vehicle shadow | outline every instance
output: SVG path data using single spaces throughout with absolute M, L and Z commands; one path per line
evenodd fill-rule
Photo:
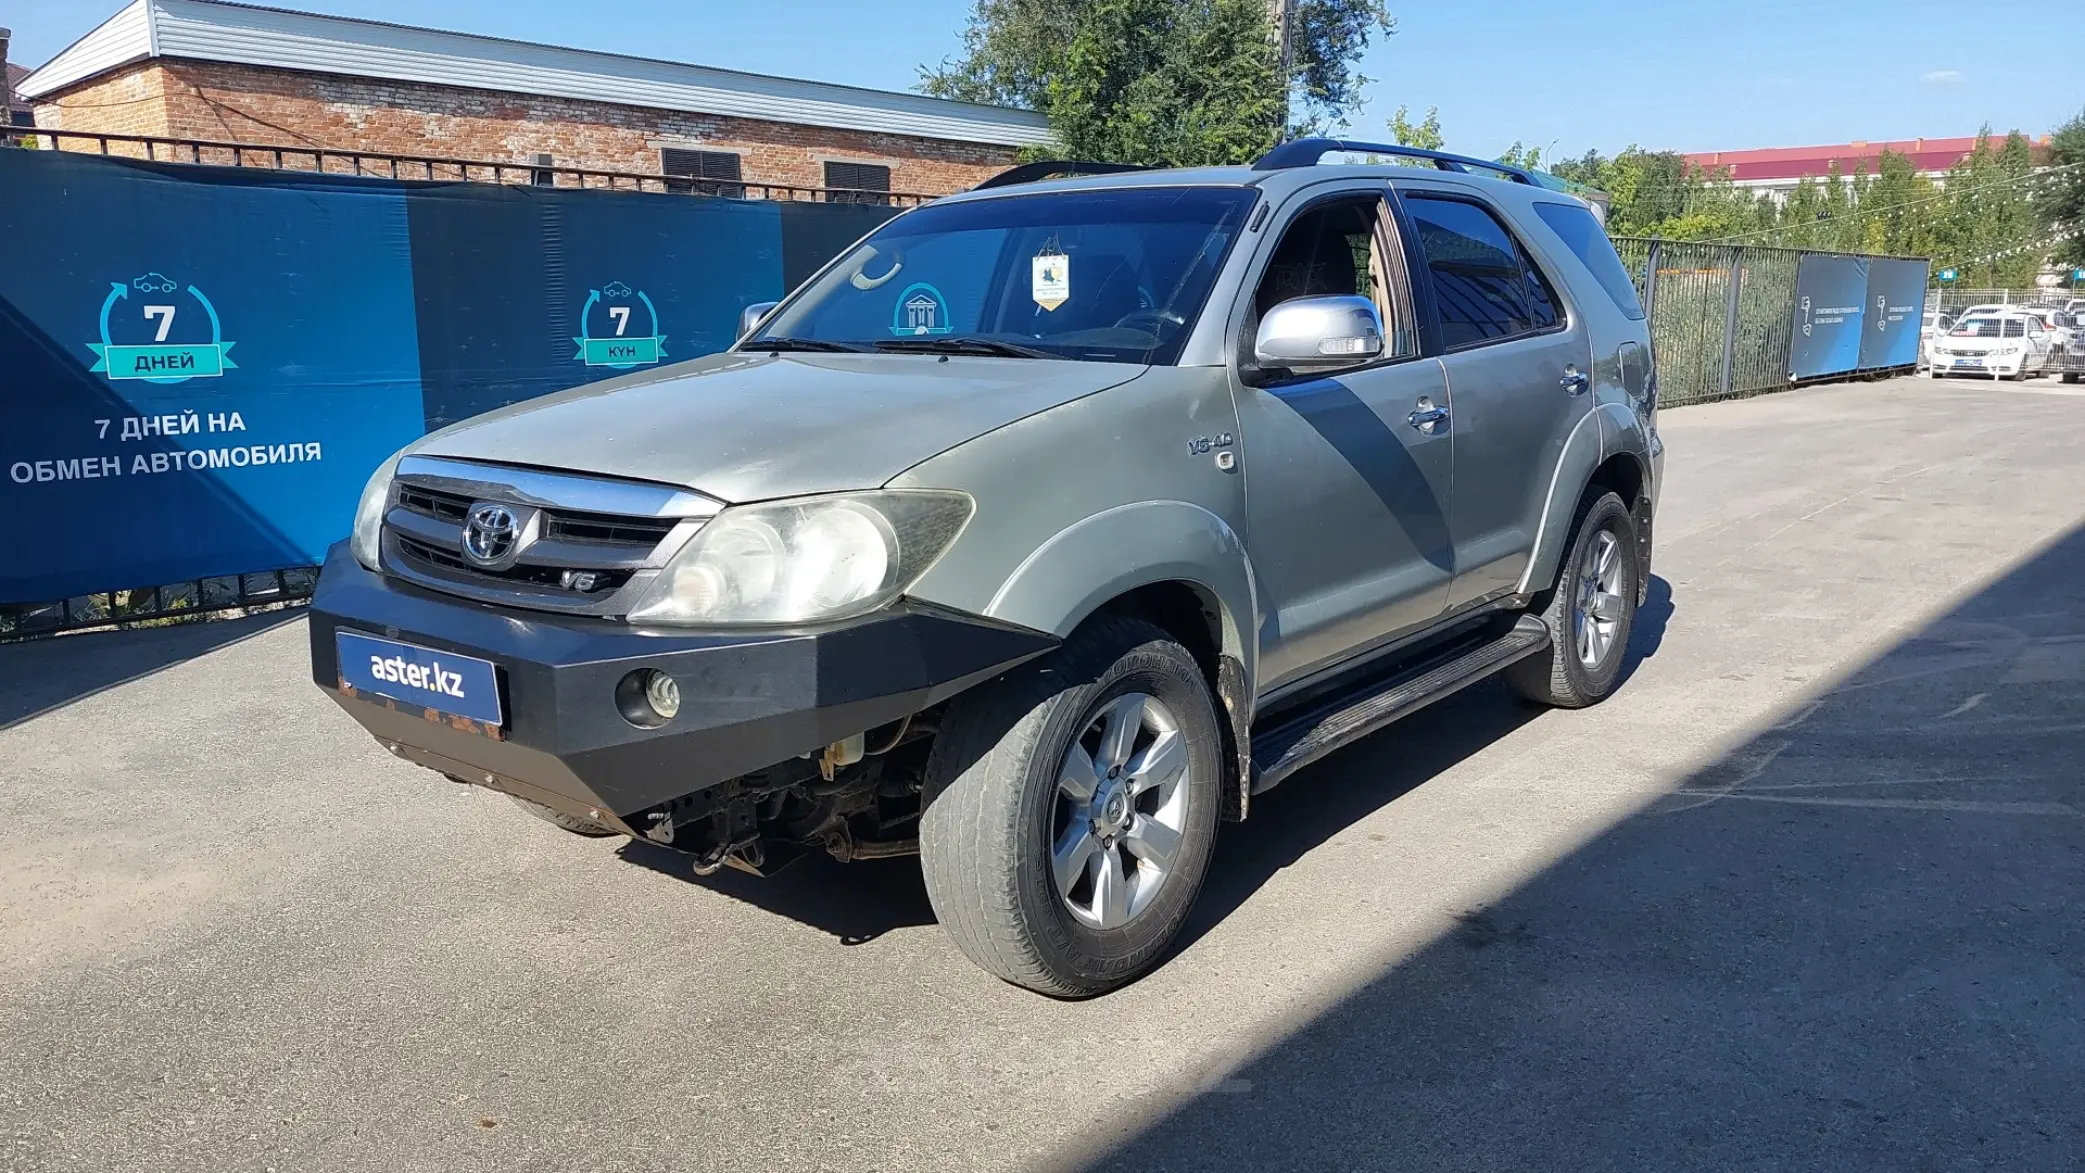
M 1489 907 L 1463 909 L 1431 944 L 1386 969 L 1328 1010 L 1277 1024 L 1281 1037 L 1169 1114 L 1138 1117 L 1129 1136 L 1060 1154 L 1070 1167 L 1178 1170 L 1341 1169 L 2071 1169 L 2085 1148 L 2085 1014 L 2085 809 L 2077 769 L 2085 744 L 2085 533 L 2077 531 Z M 1472 694 L 1455 715 L 1504 727 L 1503 710 Z M 1285 813 L 1305 843 L 1340 817 Z M 1424 752 L 1393 734 L 1377 739 L 1383 752 Z M 1263 852 L 1250 825 L 1234 853 Z M 1363 806 L 1329 777 L 1331 802 Z
M 1643 662 L 1655 657 L 1662 644 L 1668 626 L 1676 611 L 1671 582 L 1654 573 L 1650 578 L 1644 601 L 1635 614 L 1630 638 L 1628 656 L 1624 663 L 1617 687 L 1629 678 Z
M 302 618 L 301 609 L 288 609 L 258 615 L 212 621 L 186 622 L 162 627 L 50 637 L 0 645 L 0 729 L 6 729 L 85 698 L 201 656 Z
M 916 857 L 842 863 L 821 852 L 811 854 L 764 878 L 725 869 L 707 877 L 693 873 L 693 856 L 642 840 L 628 840 L 618 850 L 619 858 L 835 935 L 843 946 L 867 943 L 893 930 L 936 924 Z
M 1338 752 L 1255 800 L 1247 823 L 1223 826 L 1208 881 L 1174 951 L 1185 948 L 1236 910 L 1275 875 L 1339 833 L 1540 716 L 1545 710 L 1514 696 L 1500 679 L 1485 680 Z M 1653 575 L 1644 606 L 1638 611 L 1621 677 L 1624 681 L 1643 661 L 1656 654 L 1675 609 L 1669 580 Z

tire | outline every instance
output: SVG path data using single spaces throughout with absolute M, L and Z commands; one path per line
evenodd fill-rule
M 2073 385 L 2079 382 L 2080 376 L 2078 372 L 2064 372 L 2061 376 L 2062 383 L 2069 385 Z
M 1551 646 L 1507 669 L 1506 680 L 1518 694 L 1535 703 L 1562 708 L 1583 708 L 1602 701 L 1615 689 L 1625 659 L 1640 591 L 1641 574 L 1632 517 L 1618 496 L 1602 490 L 1582 502 L 1556 584 L 1546 598 L 1537 598 L 1535 610 L 1552 632 Z M 1609 628 L 1595 630 L 1595 646 L 1600 649 L 1589 664 L 1582 654 L 1580 619 L 1596 619 L 1580 607 L 1590 569 L 1588 562 L 1600 548 L 1612 550 L 1611 591 L 1602 592 Z M 1596 641 L 1601 630 L 1605 632 L 1604 646 Z M 1603 535 L 1613 541 L 1610 547 L 1603 542 Z
M 568 832 L 585 837 L 596 838 L 616 836 L 621 833 L 612 828 L 578 816 L 570 815 L 517 796 L 508 795 L 515 803 L 531 814 Z
M 1196 660 L 1163 630 L 1142 620 L 1109 616 L 1090 621 L 1049 657 L 956 698 L 945 716 L 928 764 L 920 829 L 921 863 L 930 900 L 939 921 L 965 957 L 1002 980 L 1054 997 L 1085 998 L 1122 986 L 1155 966 L 1178 933 L 1200 889 L 1213 848 L 1223 787 L 1222 741 L 1209 686 Z M 1083 805 L 1059 783 L 1075 747 L 1096 764 L 1094 797 Z M 1052 863 L 1058 849 L 1078 860 L 1064 888 Z M 1119 728 L 1133 740 L 1127 753 L 1106 738 Z M 1153 864 L 1171 837 L 1170 868 Z M 1177 750 L 1151 754 L 1170 733 Z M 1102 896 L 1104 882 L 1123 899 L 1111 905 Z M 1111 759 L 1125 764 L 1119 778 L 1107 771 Z

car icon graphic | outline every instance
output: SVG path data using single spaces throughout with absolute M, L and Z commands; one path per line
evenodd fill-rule
M 609 283 L 602 291 L 604 296 L 612 298 L 630 297 L 632 293 L 631 287 L 619 281 Z
M 134 279 L 132 284 L 135 289 L 147 293 L 173 293 L 178 287 L 176 282 L 157 272 L 151 272 Z

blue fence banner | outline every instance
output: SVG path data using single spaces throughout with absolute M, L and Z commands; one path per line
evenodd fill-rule
M 1915 365 L 1918 359 L 1930 262 L 1920 259 L 1867 258 L 1867 293 L 1858 362 L 1863 370 Z
M 507 404 L 609 377 L 637 377 L 729 346 L 744 305 L 776 299 L 897 210 L 890 207 L 365 178 L 127 160 L 56 151 L 0 150 L 0 438 L 0 603 L 38 603 L 102 591 L 317 564 L 348 529 L 363 482 L 388 455 L 431 429 Z
M 32 601 L 216 575 L 311 564 L 347 530 L 360 486 L 376 464 L 423 430 L 405 195 L 399 184 L 308 176 L 299 183 L 196 182 L 177 165 L 121 164 L 67 153 L 0 150 L 0 236 L 7 250 L 0 290 L 0 601 Z
M 1861 349 L 1861 331 L 1867 295 L 1867 259 L 1840 255 L 1804 254 L 1798 261 L 1796 301 L 1790 357 L 1791 378 L 1798 380 L 1854 371 L 1858 366 Z

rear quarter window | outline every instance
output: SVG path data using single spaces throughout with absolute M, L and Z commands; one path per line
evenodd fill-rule
M 1568 247 L 1587 267 L 1618 308 L 1632 319 L 1643 319 L 1645 314 L 1633 281 L 1606 233 L 1593 213 L 1582 205 L 1545 202 L 1538 202 L 1534 206 L 1538 214 Z

